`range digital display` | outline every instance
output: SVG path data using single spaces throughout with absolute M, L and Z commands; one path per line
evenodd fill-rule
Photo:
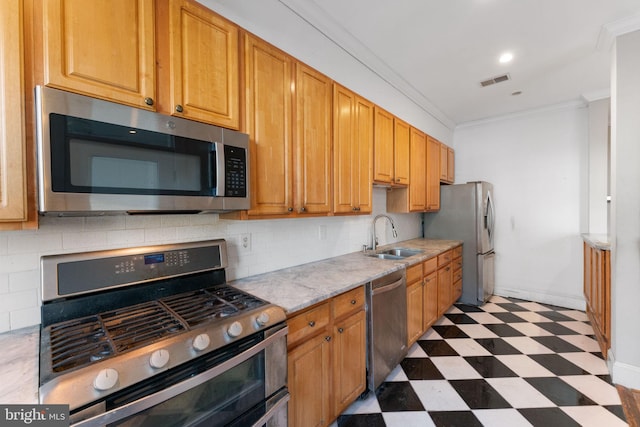
M 155 254 L 145 255 L 144 257 L 144 261 L 145 265 L 152 264 L 164 263 L 165 261 L 165 257 L 164 253 L 158 253 L 160 254 Z

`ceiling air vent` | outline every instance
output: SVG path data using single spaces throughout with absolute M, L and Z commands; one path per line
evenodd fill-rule
M 505 74 L 503 75 L 497 76 L 480 82 L 481 86 L 484 87 L 509 80 L 510 80 L 510 78 L 509 74 Z

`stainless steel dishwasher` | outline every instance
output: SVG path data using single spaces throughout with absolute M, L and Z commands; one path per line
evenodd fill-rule
M 406 283 L 405 269 L 403 269 L 370 282 L 367 286 L 367 305 L 368 309 L 367 318 L 367 350 L 368 376 L 367 381 L 368 391 L 375 391 L 382 383 L 389 374 L 400 362 L 406 355 L 408 351 L 407 342 Z

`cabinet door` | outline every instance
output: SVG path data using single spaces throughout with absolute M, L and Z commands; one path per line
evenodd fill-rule
M 337 322 L 334 328 L 334 357 L 333 362 L 335 403 L 334 408 L 333 418 L 343 412 L 366 388 L 366 322 L 365 311 L 361 310 L 343 321 Z
M 424 133 L 412 127 L 410 133 L 410 174 L 409 197 L 409 207 L 410 211 L 424 211 L 427 207 L 427 196 L 426 179 L 427 169 L 426 165 L 427 159 L 427 139 Z
M 296 137 L 295 144 L 296 178 L 295 196 L 297 213 L 310 214 L 327 214 L 331 212 L 331 191 L 332 187 L 331 172 L 331 139 L 332 85 L 330 79 L 305 65 L 298 63 L 296 67 Z
M 447 148 L 448 151 L 447 156 L 447 182 L 453 184 L 455 180 L 455 154 L 454 150 L 450 147 Z
M 334 83 L 333 102 L 333 145 L 334 213 L 370 213 L 372 208 L 371 196 L 372 188 L 373 113 L 373 105 L 342 86 Z
M 444 144 L 440 143 L 440 173 L 439 180 L 446 182 L 448 177 L 448 147 Z
M 42 4 L 44 16 L 43 37 L 45 62 L 44 69 L 44 81 L 46 85 L 151 110 L 155 101 L 154 0 L 48 0 Z
M 449 308 L 451 305 L 452 285 L 451 281 L 452 277 L 450 264 L 448 264 L 438 269 L 437 273 L 437 277 L 438 303 L 438 317 L 442 316 Z
M 419 280 L 407 286 L 407 326 L 408 346 L 410 347 L 423 334 L 423 302 L 424 298 L 423 293 L 423 284 L 422 280 Z
M 27 203 L 25 139 L 25 124 L 23 115 L 25 104 L 23 85 L 23 41 L 22 37 L 23 31 L 22 25 L 23 13 L 21 0 L 4 0 L 0 12 L 0 43 L 2 47 L 0 61 L 0 108 L 3 115 L 3 123 L 0 127 L 0 229 L 4 229 L 3 223 L 14 222 L 18 223 L 27 220 Z
M 440 143 L 436 140 L 429 136 L 427 139 L 427 175 L 426 179 L 427 193 L 427 210 L 432 211 L 437 211 L 440 207 Z
M 358 153 L 354 156 L 353 171 L 354 200 L 356 201 L 357 213 L 362 214 L 370 214 L 372 211 L 372 189 L 373 165 L 374 104 L 356 95 L 355 113 L 356 115 L 356 126 L 355 145 L 354 149 Z
M 424 313 L 423 314 L 423 329 L 425 332 L 436 322 L 439 317 L 438 310 L 438 281 L 437 272 L 433 270 L 433 272 L 425 276 L 424 280 L 423 297 L 424 297 L 423 304 Z
M 192 0 L 171 0 L 169 14 L 169 40 L 165 41 L 163 37 L 168 30 L 162 25 L 166 20 L 159 16 L 159 49 L 162 72 L 168 67 L 168 76 L 163 72 L 160 82 L 160 94 L 162 98 L 162 110 L 167 113 L 235 129 L 239 129 L 239 29 L 234 25 L 223 18 Z M 162 11 L 165 3 L 160 3 L 158 10 Z
M 246 102 L 245 126 L 244 130 L 250 134 L 252 207 L 248 215 L 283 215 L 292 212 L 294 204 L 293 195 L 293 148 L 292 139 L 293 95 L 292 90 L 294 63 L 291 57 L 262 40 L 246 35 L 244 41 L 244 82 Z
M 383 184 L 391 184 L 394 176 L 394 154 L 393 150 L 394 142 L 394 132 L 393 115 L 375 105 L 374 113 L 374 181 Z
M 325 333 L 309 340 L 288 353 L 288 386 L 291 397 L 288 406 L 288 422 L 291 427 L 305 427 L 310 426 L 319 427 L 327 425 L 331 419 L 330 392 L 331 377 L 330 366 L 331 336 Z
M 405 122 L 397 118 L 394 118 L 394 178 L 393 183 L 397 185 L 410 185 L 410 126 Z

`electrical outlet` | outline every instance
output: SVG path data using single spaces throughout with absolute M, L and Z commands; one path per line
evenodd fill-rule
M 249 233 L 245 233 L 240 235 L 240 243 L 242 248 L 246 251 L 250 251 L 251 249 L 251 234 Z
M 326 240 L 327 236 L 327 229 L 326 225 L 319 225 L 318 230 L 318 239 L 321 240 Z

